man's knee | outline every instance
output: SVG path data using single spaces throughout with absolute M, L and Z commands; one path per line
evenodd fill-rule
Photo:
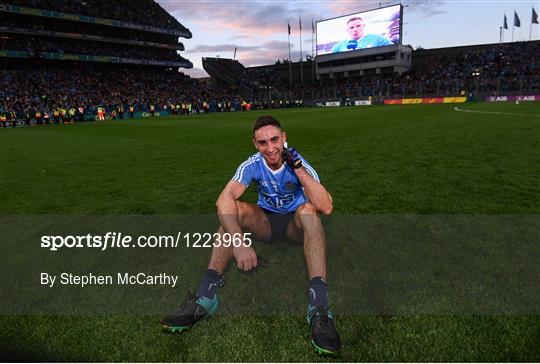
M 298 214 L 301 215 L 314 215 L 316 216 L 320 214 L 318 212 L 314 205 L 308 202 L 299 207 L 297 211 Z
M 253 212 L 251 207 L 248 203 L 240 201 L 236 201 L 237 210 L 238 214 L 238 218 L 241 225 L 242 226 L 244 226 L 245 218 L 252 214 Z
M 302 205 L 297 209 L 295 219 L 295 224 L 299 229 L 304 231 L 307 229 L 313 228 L 315 226 L 319 226 L 321 222 L 320 219 L 320 215 L 314 205 L 308 202 Z

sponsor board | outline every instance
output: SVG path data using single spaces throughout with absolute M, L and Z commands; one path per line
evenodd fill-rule
M 342 103 L 338 101 L 335 101 L 331 102 L 326 102 L 326 107 L 334 107 L 342 105 L 340 104 Z
M 465 97 L 444 97 L 443 99 L 443 103 L 462 103 L 466 102 L 467 98 Z
M 444 101 L 444 99 L 442 98 L 424 98 L 423 101 L 424 99 L 423 103 L 443 103 Z
M 412 98 L 408 99 L 402 99 L 402 104 L 418 104 L 422 103 L 422 100 L 424 99 L 418 98 Z
M 437 97 L 435 98 L 419 98 L 397 99 L 385 99 L 383 104 L 423 104 L 444 103 L 461 103 L 466 102 L 467 98 L 465 97 Z
M 531 95 L 521 96 L 515 95 L 511 95 L 509 96 L 490 96 L 485 99 L 486 102 L 504 102 L 523 101 L 540 101 L 540 95 Z
M 152 114 L 149 112 L 135 112 L 132 119 L 129 115 L 129 112 L 125 112 L 124 115 L 123 119 L 121 119 L 117 116 L 116 120 L 131 120 L 141 118 L 151 118 Z M 156 111 L 154 116 L 156 117 L 163 116 L 169 116 L 171 115 L 169 111 L 162 110 L 160 111 Z M 85 115 L 85 120 L 99 121 L 97 115 Z M 106 117 L 108 121 L 109 119 L 110 121 L 110 115 L 108 112 Z
M 156 111 L 153 116 L 151 112 L 143 112 L 141 113 L 141 117 L 146 118 L 151 117 L 164 116 L 168 116 L 169 114 L 168 112 L 164 111 Z
M 358 100 L 354 102 L 354 105 L 357 106 L 370 105 L 372 104 L 371 100 Z

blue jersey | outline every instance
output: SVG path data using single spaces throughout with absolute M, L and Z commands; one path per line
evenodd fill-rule
M 351 40 L 344 40 L 334 45 L 332 49 L 332 53 L 344 52 L 345 51 L 361 49 L 377 47 L 389 45 L 393 44 L 389 39 L 381 35 L 375 34 L 368 34 L 364 36 L 364 37 L 357 41 Z
M 267 210 L 277 213 L 288 213 L 296 211 L 298 207 L 307 202 L 307 197 L 305 196 L 303 188 L 298 178 L 292 169 L 285 162 L 280 169 L 274 171 L 269 168 L 261 153 L 256 153 L 241 164 L 232 179 L 243 184 L 248 188 L 253 181 L 258 185 L 258 200 L 257 205 Z M 306 170 L 317 182 L 320 182 L 318 175 L 305 159 L 299 155 Z

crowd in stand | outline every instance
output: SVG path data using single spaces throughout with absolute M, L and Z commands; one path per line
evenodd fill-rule
M 413 56 L 413 67 L 411 71 L 401 74 L 375 74 L 353 77 L 329 79 L 311 82 L 311 75 L 304 74 L 306 81 L 303 86 L 296 82 L 291 84 L 288 78 L 280 78 L 266 68 L 246 69 L 239 77 L 237 70 L 229 71 L 230 76 L 235 77 L 238 84 L 250 86 L 254 90 L 262 90 L 262 93 L 270 91 L 287 96 L 291 99 L 338 100 L 350 97 L 407 97 L 430 96 L 440 97 L 460 95 L 464 93 L 497 94 L 511 90 L 526 92 L 540 91 L 540 62 L 537 55 L 540 54 L 540 42 L 520 42 L 501 46 L 495 45 L 481 50 L 424 56 L 419 52 Z M 222 62 L 222 69 L 226 66 L 227 62 Z
M 7 27 L 8 31 L 0 31 L 0 51 L 21 51 L 28 52 L 28 57 L 34 59 L 46 58 L 52 59 L 42 53 L 68 54 L 115 57 L 130 59 L 129 63 L 159 64 L 159 62 L 176 62 L 176 66 L 185 66 L 190 63 L 179 55 L 176 49 L 157 47 L 146 44 L 129 44 L 121 40 L 134 40 L 164 44 L 178 45 L 178 36 L 159 33 L 146 32 L 129 29 L 105 27 L 98 24 L 89 24 L 78 22 L 68 22 L 40 17 L 31 17 L 6 12 L 4 21 L 0 22 L 0 27 Z M 98 0 L 86 2 L 82 0 L 58 0 L 53 2 L 40 0 L 7 0 L 8 4 L 107 18 L 114 18 L 136 24 L 145 24 L 157 27 L 170 27 L 177 30 L 185 28 L 155 2 L 151 0 L 119 0 L 114 2 Z M 110 42 L 89 40 L 84 38 L 56 37 L 51 34 L 36 34 L 24 33 L 25 31 L 58 32 L 117 38 L 119 40 Z M 19 28 L 21 32 L 15 32 Z
M 522 42 L 518 43 L 507 44 L 502 47 L 497 45 L 483 50 L 449 55 L 437 55 L 429 57 L 427 62 L 421 67 L 417 67 L 408 76 L 410 81 L 419 84 L 416 89 L 421 85 L 423 93 L 436 93 L 439 86 L 439 92 L 446 93 L 455 92 L 458 84 L 463 89 L 474 90 L 478 87 L 479 92 L 496 92 L 499 88 L 517 90 L 531 90 L 540 88 L 540 63 L 537 56 L 540 52 L 540 42 Z
M 251 95 L 247 96 L 241 87 L 225 87 L 198 81 L 176 71 L 153 70 L 146 68 L 126 68 L 106 69 L 89 64 L 66 67 L 49 65 L 35 68 L 20 66 L 0 69 L 0 116 L 31 120 L 36 115 L 53 115 L 56 110 L 83 110 L 82 116 L 94 117 L 100 108 L 110 117 L 133 112 L 148 112 L 166 110 L 174 114 L 204 111 L 242 110 L 242 101 L 249 101 L 251 108 L 300 106 L 314 104 L 319 101 L 342 100 L 349 98 L 366 98 L 370 96 L 376 101 L 381 98 L 408 97 L 455 96 L 477 92 L 486 95 L 500 94 L 508 90 L 525 94 L 535 94 L 540 92 L 540 63 L 536 56 L 540 53 L 540 42 L 525 42 L 498 46 L 470 52 L 424 55 L 418 54 L 419 64 L 409 72 L 399 75 L 377 75 L 290 85 L 287 79 L 280 79 L 266 69 L 245 69 L 239 63 L 230 74 L 232 80 L 237 79 L 242 84 L 251 86 Z M 227 73 L 228 62 L 219 62 L 219 72 Z
M 8 4 L 55 11 L 89 16 L 99 18 L 104 18 L 145 25 L 166 29 L 183 31 L 187 30 L 177 20 L 152 0 L 117 0 L 113 1 L 105 0 L 56 0 L 52 1 L 48 0 L 4 0 L 3 2 Z
M 99 69 L 88 67 L 57 68 L 50 66 L 38 70 L 21 67 L 13 69 L 0 69 L 0 84 L 4 85 L 0 90 L 0 118 L 4 115 L 8 121 L 12 119 L 22 120 L 28 124 L 52 121 L 54 113 L 60 113 L 62 121 L 92 119 L 102 111 L 107 118 L 125 118 L 132 117 L 132 113 L 144 112 L 151 113 L 165 110 L 174 114 L 197 113 L 201 111 L 229 111 L 234 108 L 239 108 L 241 98 L 231 89 L 215 87 L 198 81 L 176 71 L 167 72 L 145 68 Z
M 244 74 L 240 77 L 240 82 L 250 85 L 253 89 L 270 90 L 274 89 L 278 87 L 284 88 L 283 87 L 288 81 L 279 78 L 276 74 L 272 72 L 268 69 L 252 69 L 246 68 Z
M 5 21 L 0 24 L 1 27 L 5 27 L 13 30 L 16 29 L 38 32 L 54 32 L 75 34 L 90 35 L 118 39 L 151 42 L 162 44 L 170 44 L 175 45 L 179 44 L 177 36 L 169 36 L 159 33 L 158 34 L 147 32 L 141 33 L 131 29 L 117 28 L 110 28 L 81 23 L 76 25 L 72 24 L 68 25 L 52 21 L 44 22 L 42 18 L 39 21 L 31 22 L 31 18 L 23 23 L 15 21 Z M 5 33 L 9 35 L 14 33 Z
M 373 98 L 376 102 L 384 98 L 456 96 L 465 94 L 492 95 L 513 91 L 524 93 L 540 93 L 540 42 L 519 42 L 454 52 L 414 51 L 412 70 L 401 75 L 387 73 L 326 79 L 312 82 L 311 75 L 305 75 L 305 84 L 291 83 L 288 77 L 281 77 L 270 68 L 246 68 L 237 61 L 222 59 L 210 59 L 207 66 L 220 76 L 221 84 L 202 83 L 181 73 L 144 68 L 129 67 L 109 69 L 90 63 L 69 66 L 44 64 L 40 56 L 42 52 L 119 57 L 149 61 L 185 61 L 175 50 L 82 40 L 76 42 L 65 38 L 13 34 L 6 32 L 0 34 L 0 50 L 27 51 L 32 58 L 24 66 L 4 61 L 5 67 L 0 68 L 0 117 L 34 120 L 36 114 L 44 116 L 62 112 L 69 119 L 69 111 L 77 110 L 79 119 L 95 116 L 99 110 L 110 116 L 121 116 L 125 113 L 169 111 L 173 113 L 238 110 L 244 108 L 279 107 L 311 105 L 322 101 Z M 102 0 L 3 0 L 9 4 L 112 19 L 174 30 L 187 30 L 153 0 L 117 0 L 113 2 Z M 172 44 L 177 44 L 177 37 L 118 28 L 109 28 L 91 24 L 59 22 L 53 19 L 32 17 L 22 22 L 19 15 L 11 14 L 0 25 L 27 29 L 88 34 Z
M 100 56 L 120 57 L 124 58 L 179 62 L 185 60 L 174 50 L 151 48 L 144 48 L 136 46 L 88 41 L 75 42 L 72 40 L 57 38 L 51 38 L 47 39 L 43 38 L 14 37 L 9 35 L 5 35 L 0 38 L 0 49 L 4 50 L 23 51 L 30 52 L 33 56 L 38 57 L 41 52 L 65 53 Z
M 520 42 L 501 46 L 497 45 L 481 50 L 460 53 L 431 55 L 425 58 L 422 63 L 415 66 L 415 57 L 422 58 L 421 54 L 413 55 L 413 67 L 411 71 L 400 75 L 391 74 L 383 75 L 374 75 L 338 80 L 326 80 L 301 90 L 294 86 L 291 91 L 287 86 L 286 80 L 282 80 L 282 88 L 293 93 L 297 97 L 300 91 L 305 95 L 319 99 L 333 97 L 364 97 L 368 95 L 382 97 L 401 97 L 435 96 L 439 97 L 460 95 L 464 90 L 468 93 L 474 92 L 480 94 L 499 94 L 510 90 L 525 92 L 540 92 L 540 42 Z

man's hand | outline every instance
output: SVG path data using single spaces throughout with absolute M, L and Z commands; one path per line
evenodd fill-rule
M 233 252 L 236 259 L 238 268 L 243 270 L 248 271 L 256 267 L 258 263 L 257 260 L 257 256 L 253 248 L 242 245 L 242 246 L 234 248 Z
M 297 169 L 301 167 L 302 166 L 302 162 L 297 152 L 294 148 L 286 148 L 286 146 L 283 150 L 282 155 L 285 162 L 293 169 Z

